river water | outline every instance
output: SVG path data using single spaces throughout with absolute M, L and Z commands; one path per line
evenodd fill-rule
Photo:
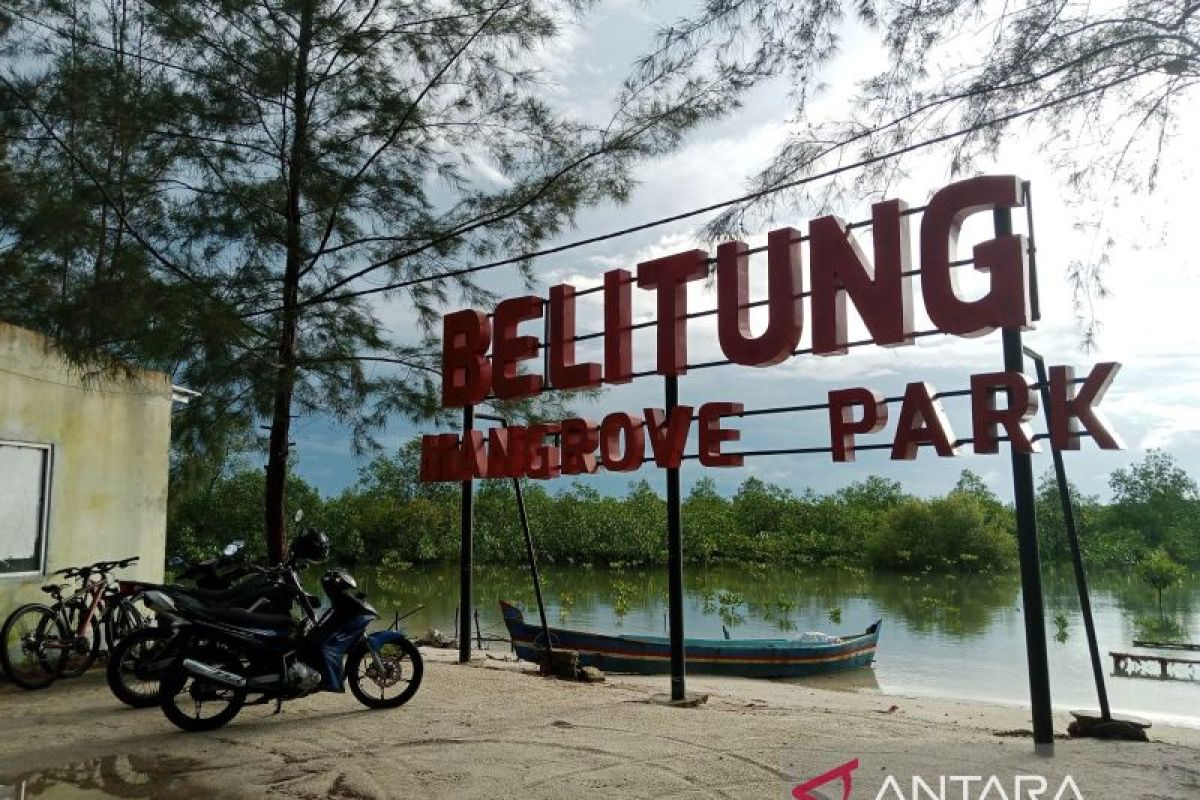
M 842 572 L 815 570 L 691 567 L 685 571 L 686 599 L 685 623 L 687 636 L 743 638 L 788 636 L 811 630 L 856 634 L 878 619 L 884 620 L 874 669 L 851 678 L 847 685 L 863 691 L 982 700 L 1010 704 L 1029 703 L 1020 579 L 1015 574 L 993 577 Z M 1092 601 L 1103 665 L 1113 710 L 1200 728 L 1200 668 L 1173 666 L 1171 675 L 1192 680 L 1166 680 L 1114 675 L 1109 651 L 1130 651 L 1137 634 L 1137 618 L 1158 616 L 1156 593 L 1131 576 L 1112 574 L 1091 576 Z M 619 569 L 545 565 L 542 573 L 550 625 L 613 633 L 666 635 L 666 569 Z M 1057 708 L 1096 708 L 1096 695 L 1072 572 L 1064 569 L 1044 572 L 1046 615 L 1053 702 Z M 432 626 L 452 637 L 458 598 L 458 568 L 445 565 L 357 573 L 373 602 L 387 613 L 426 606 L 403 623 L 410 634 L 422 634 Z M 483 635 L 505 635 L 496 600 L 505 599 L 524 605 L 529 619 L 536 620 L 536 607 L 528 571 L 522 568 L 477 567 L 475 599 Z M 1181 626 L 1184 641 L 1200 642 L 1200 580 L 1195 579 L 1164 594 L 1164 614 Z M 1173 652 L 1173 656 L 1200 659 L 1200 652 Z M 492 642 L 491 649 L 507 649 L 507 645 Z

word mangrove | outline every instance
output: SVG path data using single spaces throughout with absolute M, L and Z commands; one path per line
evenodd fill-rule
M 698 422 L 698 461 L 709 468 L 742 466 L 743 456 L 721 451 L 724 443 L 740 441 L 740 431 L 722 425 L 723 418 L 741 415 L 744 405 L 733 402 L 709 402 L 695 411 L 692 406 L 678 405 L 668 414 L 661 408 L 645 408 L 643 417 L 623 412 L 609 414 L 600 422 L 580 418 L 528 426 L 512 426 L 481 431 L 427 435 L 422 440 L 421 480 L 428 481 L 458 481 L 483 478 L 527 477 L 537 479 L 595 473 L 601 466 L 609 472 L 634 472 L 645 463 L 647 440 L 654 463 L 663 469 L 680 467 L 693 422 Z M 1020 372 L 996 372 L 971 376 L 972 444 L 974 453 L 997 453 L 1003 435 L 1018 452 L 1038 452 L 1028 422 L 1038 409 L 1038 389 Z M 1058 365 L 1050 368 L 1050 438 L 1060 449 L 1077 449 L 1085 431 L 1103 449 L 1118 449 L 1122 445 L 1095 408 L 1120 367 L 1112 362 L 1096 365 L 1077 391 L 1072 368 Z M 932 446 L 939 456 L 955 457 L 962 449 L 929 383 L 909 383 L 902 399 L 890 453 L 894 460 L 913 460 L 922 445 Z M 879 433 L 889 421 L 888 406 L 880 394 L 866 387 L 829 391 L 828 406 L 833 461 L 854 461 L 857 435 Z M 997 406 L 995 398 L 1002 393 L 1009 398 L 1005 406 Z

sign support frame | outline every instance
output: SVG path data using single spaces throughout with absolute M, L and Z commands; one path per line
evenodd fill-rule
M 459 642 L 458 663 L 468 663 L 471 658 L 471 610 L 473 606 L 473 533 L 474 511 L 473 480 L 469 475 L 461 484 L 460 511 L 460 529 L 461 533 L 460 556 L 460 572 L 459 629 L 457 633 Z M 462 434 L 464 439 L 474 427 L 474 405 L 467 404 L 463 408 Z
M 1054 738 L 1045 625 L 1045 614 L 1039 555 L 1033 466 L 1031 454 L 1018 452 L 1017 447 L 1010 447 L 1023 604 L 1023 608 L 1035 751 L 1046 756 L 1054 753 Z M 1007 329 L 1001 330 L 1005 370 L 1024 374 L 1024 356 L 1021 329 Z M 998 237 L 1012 235 L 1012 214 L 1010 208 L 995 208 L 993 212 L 994 233 Z
M 686 698 L 686 663 L 684 621 L 684 594 L 681 505 L 680 470 L 677 466 L 666 469 L 667 542 L 668 556 L 669 629 L 671 651 L 671 702 L 683 702 Z M 664 377 L 665 395 L 665 418 L 669 421 L 678 403 L 678 376 L 668 375 Z

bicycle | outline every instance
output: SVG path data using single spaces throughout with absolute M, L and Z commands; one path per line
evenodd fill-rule
M 100 561 L 90 565 L 59 570 L 52 574 L 78 580 L 78 588 L 70 595 L 65 592 L 72 585 L 55 583 L 40 587 L 55 600 L 52 605 L 30 603 L 19 607 L 9 615 L 0 631 L 0 661 L 13 683 L 26 689 L 40 689 L 61 677 L 76 677 L 86 671 L 96 659 L 101 649 L 101 628 L 106 646 L 110 651 L 120 639 L 143 626 L 146 621 L 131 597 L 122 597 L 118 585 L 108 577 L 113 570 L 130 566 L 139 560 L 137 556 L 116 561 Z

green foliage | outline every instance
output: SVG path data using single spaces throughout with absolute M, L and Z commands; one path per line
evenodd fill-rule
M 1186 569 L 1172 559 L 1165 549 L 1159 547 L 1147 554 L 1138 565 L 1138 574 L 1142 581 L 1155 590 L 1157 594 L 1160 617 L 1162 616 L 1162 598 L 1164 590 L 1177 584 L 1183 580 L 1187 573 Z
M 1069 637 L 1069 623 L 1068 619 L 1064 613 L 1058 612 L 1053 619 L 1056 629 L 1054 639 L 1059 643 L 1065 643 Z
M 716 596 L 718 608 L 718 615 L 723 625 L 730 629 L 745 623 L 747 617 L 741 612 L 745 605 L 745 599 L 739 592 L 719 591 Z
M 1158 548 L 1151 552 L 1139 563 L 1138 572 L 1141 579 L 1146 583 L 1159 592 L 1180 582 L 1187 575 L 1184 567 L 1172 560 L 1164 549 Z
M 1170 617 L 1165 617 L 1161 615 L 1141 615 L 1134 619 L 1135 636 L 1140 640 L 1159 642 L 1178 642 L 1184 640 L 1187 634 L 1186 628 L 1178 621 Z
M 263 523 L 262 499 L 264 479 L 263 470 L 246 468 L 212 480 L 205 491 L 195 491 L 169 505 L 167 552 L 169 556 L 181 556 L 189 560 L 208 558 L 219 553 L 223 547 L 233 541 L 240 540 L 246 543 L 246 553 L 257 560 L 265 557 L 265 542 L 262 535 Z M 355 552 L 359 545 L 347 541 L 348 530 L 337 525 L 337 518 L 328 516 L 328 503 L 324 502 L 316 490 L 300 479 L 295 479 L 288 486 L 287 507 L 293 512 L 303 509 L 305 516 L 304 523 L 329 531 L 336 552 Z
M 878 568 L 926 571 L 994 572 L 1009 569 L 1015 561 L 1016 549 L 1012 516 L 1001 513 L 1002 506 L 976 494 L 956 490 L 945 497 L 929 500 L 909 499 L 887 513 L 881 526 L 868 533 L 866 556 L 869 564 Z
M 870 568 L 942 576 L 964 573 L 1001 573 L 1015 568 L 1016 550 L 1013 515 L 974 473 L 966 471 L 946 496 L 925 499 L 906 496 L 898 483 L 873 476 L 825 496 L 811 491 L 798 495 L 750 476 L 731 497 L 721 496 L 712 480 L 697 480 L 683 502 L 684 558 L 699 564 L 734 563 L 745 568 L 812 567 L 841 570 Z M 459 490 L 456 484 L 419 482 L 419 441 L 411 441 L 393 456 L 378 456 L 361 469 L 356 485 L 337 496 L 324 499 L 301 481 L 293 481 L 286 502 L 291 512 L 303 507 L 309 521 L 327 530 L 342 561 L 364 564 L 423 564 L 456 560 L 459 547 Z M 581 481 L 551 494 L 541 482 L 522 482 L 537 555 L 543 563 L 624 569 L 666 563 L 666 503 L 645 480 L 638 480 L 621 497 L 606 496 Z M 1172 555 L 1170 540 L 1152 548 L 1154 525 L 1170 511 L 1174 520 L 1193 514 L 1187 480 L 1175 475 L 1175 489 L 1165 493 L 1146 492 L 1145 480 L 1130 481 L 1127 476 L 1145 474 L 1140 464 L 1114 474 L 1124 489 L 1111 507 L 1074 492 L 1085 561 L 1092 567 L 1190 563 Z M 169 528 L 171 552 L 193 557 L 212 554 L 231 539 L 244 538 L 260 551 L 262 470 L 249 468 L 230 472 L 204 471 L 187 483 L 192 488 L 171 494 Z M 478 563 L 520 565 L 527 558 L 511 480 L 484 480 L 476 488 L 474 552 Z M 1057 488 L 1047 475 L 1038 489 L 1038 512 L 1045 563 L 1068 561 Z M 705 600 L 709 613 L 717 614 L 722 598 L 715 592 Z M 792 609 L 769 599 L 773 613 L 786 620 Z M 938 595 L 932 588 L 913 597 L 914 604 Z M 1155 454 L 1150 457 L 1161 468 L 1164 458 Z
M 1174 560 L 1192 564 L 1200 563 L 1200 493 L 1195 482 L 1167 453 L 1151 449 L 1144 459 L 1127 468 L 1115 470 L 1109 481 L 1113 494 L 1113 502 L 1108 510 L 1110 518 L 1106 523 L 1113 527 L 1124 527 L 1138 532 L 1143 543 L 1138 555 L 1139 560 L 1149 550 L 1162 546 Z

